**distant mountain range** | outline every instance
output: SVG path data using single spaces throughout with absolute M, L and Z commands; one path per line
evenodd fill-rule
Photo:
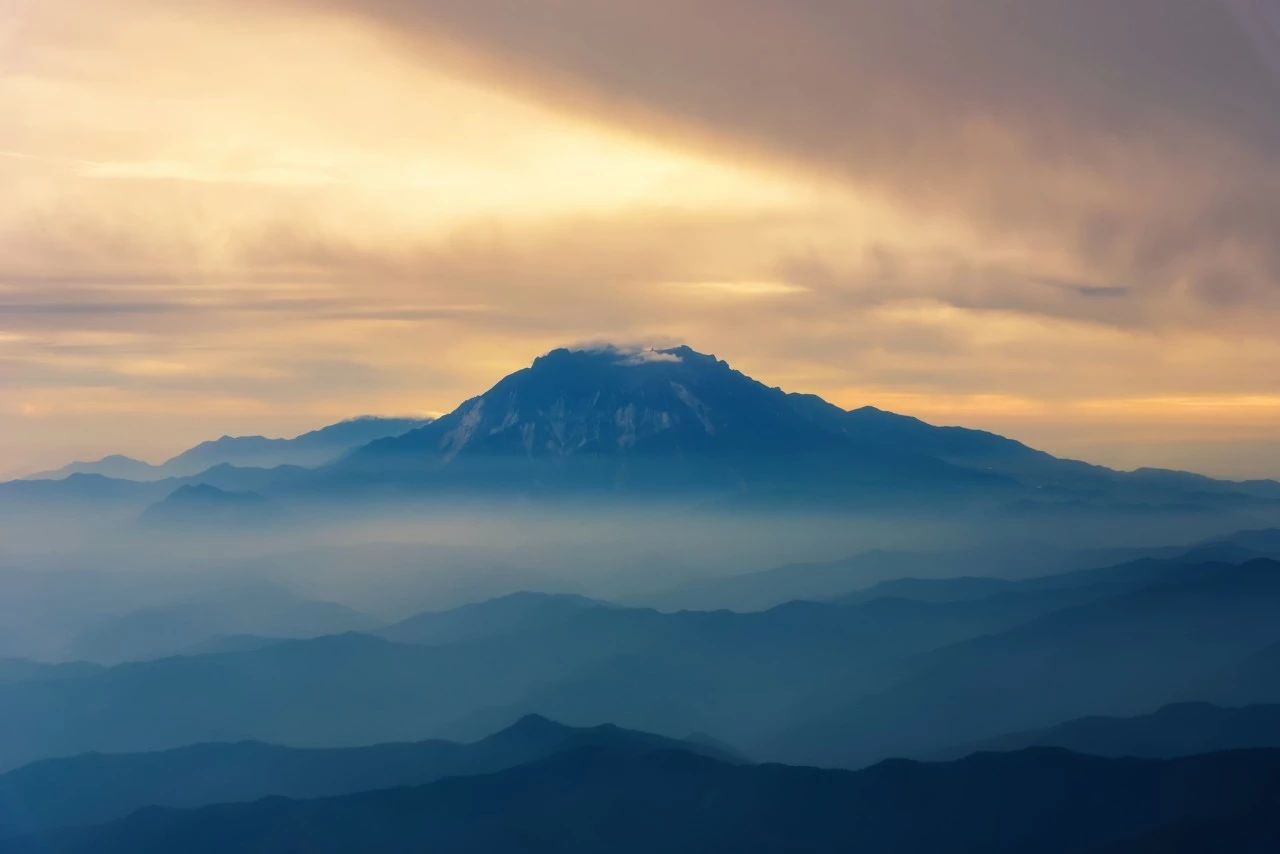
M 848 603 L 792 603 L 758 613 L 678 612 L 612 607 L 575 597 L 522 595 L 414 618 L 368 634 L 347 634 L 293 641 L 254 638 L 203 654 L 46 675 L 31 665 L 0 687 L 0 769 L 35 759 L 94 750 L 129 751 L 165 749 L 195 742 L 253 739 L 300 746 L 338 746 L 439 736 L 470 738 L 532 710 L 575 724 L 603 720 L 661 733 L 711 732 L 761 758 L 855 767 L 890 755 L 922 756 L 1092 714 L 1135 715 L 1181 699 L 1236 704 L 1276 702 L 1280 654 L 1274 616 L 1280 609 L 1280 563 L 1262 559 L 1240 564 L 1140 561 L 1093 573 L 1070 573 L 982 596 L 943 602 L 881 597 Z
M 386 497 L 402 490 L 425 494 L 576 495 L 618 494 L 639 497 L 685 497 L 760 506 L 929 507 L 962 501 L 995 504 L 1017 514 L 1052 512 L 1191 512 L 1280 507 L 1280 483 L 1270 481 L 1227 482 L 1187 473 L 1143 469 L 1127 473 L 1055 457 L 993 433 L 956 427 L 936 427 L 913 418 L 867 407 L 846 411 L 815 396 L 788 393 L 745 376 L 718 359 L 683 346 L 659 350 L 555 349 L 434 422 L 361 418 L 288 440 L 226 437 L 194 448 L 156 468 L 112 456 L 93 464 L 77 464 L 47 475 L 68 477 L 56 484 L 0 485 L 0 496 L 31 502 L 57 498 L 104 500 L 125 495 L 149 503 L 180 486 L 204 484 L 229 492 L 255 492 L 268 498 L 349 500 L 365 491 Z M 92 477 L 164 479 L 161 492 L 88 481 Z
M 1229 483 L 1187 474 L 1149 470 L 1125 473 L 1052 456 L 992 433 L 956 427 L 935 427 L 917 419 L 866 407 L 846 412 L 814 395 L 786 393 L 745 376 L 717 358 L 683 347 L 638 352 L 610 349 L 553 351 L 425 427 L 362 446 L 328 468 L 331 477 L 386 479 L 471 489 L 576 489 L 747 494 L 764 501 L 802 497 L 927 503 L 963 494 L 1054 503 L 1105 500 L 1129 503 L 1280 500 L 1280 482 Z
M 830 562 L 786 565 L 767 570 L 696 580 L 649 598 L 649 603 L 661 608 L 761 610 L 795 600 L 855 602 L 887 597 L 899 597 L 923 601 L 956 601 L 1036 589 L 1078 587 L 1104 582 L 1129 590 L 1169 573 L 1169 563 L 1241 562 L 1260 557 L 1280 558 L 1280 528 L 1238 531 L 1185 546 L 1115 549 L 1070 549 L 1018 548 L 1003 544 L 992 547 L 945 551 L 900 551 L 874 550 Z M 968 576 L 977 566 L 990 575 Z M 1036 576 L 1019 581 L 1005 576 Z
M 100 823 L 121 818 L 145 806 L 191 807 L 269 797 L 316 798 L 400 786 L 418 785 L 449 776 L 490 773 L 569 751 L 602 746 L 615 751 L 682 750 L 731 762 L 739 761 L 733 754 L 706 744 L 666 738 L 607 725 L 585 728 L 568 727 L 531 714 L 507 728 L 473 743 L 430 741 L 338 749 L 299 749 L 254 742 L 196 744 L 166 751 L 125 754 L 90 754 L 37 762 L 0 776 L 0 850 L 6 850 L 4 838 L 27 833 L 43 833 L 52 828 Z
M 151 852 L 464 852 L 468 854 L 640 852 L 865 852 L 869 854 L 977 854 L 982 851 L 1042 854 L 1113 850 L 1266 852 L 1280 836 L 1280 751 L 1247 750 L 1167 760 L 1091 757 L 1053 749 L 978 754 L 952 763 L 887 762 L 859 771 L 733 764 L 683 749 L 639 748 L 606 740 L 494 773 L 450 778 L 424 785 L 305 800 L 278 797 L 185 810 L 152 807 L 103 825 L 59 830 L 7 841 L 7 851 L 147 854 Z M 1204 826 L 1216 832 L 1201 835 L 1207 847 L 1185 847 L 1186 837 Z
M 87 462 L 75 462 L 58 469 L 29 475 L 28 480 L 59 480 L 74 474 L 96 475 L 125 480 L 147 481 L 195 475 L 219 465 L 270 468 L 283 465 L 311 467 L 328 463 L 350 450 L 375 440 L 404 433 L 430 423 L 431 419 L 386 418 L 367 416 L 343 421 L 289 439 L 258 436 L 226 436 L 199 444 L 157 465 L 118 454 Z
M 1003 736 L 963 750 L 965 754 L 977 750 L 1015 750 L 1030 747 L 1059 747 L 1076 752 L 1102 756 L 1168 758 L 1220 751 L 1253 748 L 1280 748 L 1280 705 L 1266 704 L 1226 708 L 1203 702 L 1185 702 L 1165 706 L 1152 713 L 1133 717 L 1095 716 L 1077 719 L 1046 728 Z
M 1280 562 L 1260 559 L 1236 566 L 1225 564 L 1173 565 L 1165 578 L 1044 614 L 1010 630 L 964 640 L 918 657 L 894 687 L 845 704 L 836 693 L 815 701 L 826 711 L 778 737 L 802 761 L 834 761 L 855 765 L 886 755 L 923 755 L 945 746 L 977 743 L 986 738 L 1090 714 L 1133 715 L 1175 700 L 1206 700 L 1236 704 L 1277 701 L 1276 686 L 1227 675 L 1276 642 L 1275 609 L 1280 608 Z M 846 751 L 837 760 L 831 749 L 838 743 Z

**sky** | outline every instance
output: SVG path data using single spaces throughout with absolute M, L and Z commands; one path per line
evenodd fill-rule
M 222 433 L 290 435 L 352 415 L 442 413 L 553 347 L 588 341 L 694 346 L 772 385 L 819 394 L 845 407 L 871 404 L 933 421 L 995 430 L 1056 453 L 1123 467 L 1173 466 L 1233 477 L 1280 476 L 1280 1 L 1272 0 L 657 0 L 631 4 L 582 0 L 0 0 L 0 474 L 16 474 L 119 451 L 154 461 Z

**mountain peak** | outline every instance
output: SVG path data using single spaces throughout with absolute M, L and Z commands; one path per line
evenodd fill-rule
M 552 350 L 430 425 L 400 440 L 378 443 L 378 450 L 409 449 L 446 462 L 462 457 L 547 459 L 658 456 L 683 459 L 732 456 L 748 451 L 762 453 L 781 442 L 788 444 L 787 452 L 832 439 L 832 434 L 796 412 L 783 394 L 732 369 L 727 363 L 683 345 L 663 349 L 595 345 Z
M 667 348 L 629 346 L 608 343 L 597 344 L 556 348 L 534 359 L 531 368 L 590 362 L 623 366 L 633 366 L 659 363 L 678 363 L 687 358 L 715 362 L 715 357 L 697 352 L 685 344 Z

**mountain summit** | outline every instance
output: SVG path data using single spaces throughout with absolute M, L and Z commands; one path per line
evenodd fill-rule
M 1280 500 L 1280 483 L 1225 483 L 1188 475 L 1125 473 L 1060 458 L 986 431 L 937 426 L 869 406 L 846 411 L 814 395 L 788 393 L 752 379 L 721 360 L 686 346 L 657 349 L 600 348 L 555 349 L 429 425 L 360 447 L 325 470 L 328 477 L 457 490 L 555 490 L 727 494 L 806 501 L 931 502 L 963 496 L 1035 506 L 1122 503 L 1133 506 Z
M 284 443 L 301 454 L 322 446 L 305 464 L 319 467 L 282 469 L 214 467 L 157 486 L 208 485 L 235 492 L 260 492 L 267 498 L 346 497 L 363 490 L 441 494 L 595 495 L 619 493 L 810 504 L 819 507 L 843 505 L 953 506 L 956 499 L 993 503 L 1018 512 L 1102 510 L 1198 512 L 1210 509 L 1232 512 L 1280 502 L 1280 482 L 1225 482 L 1187 473 L 1145 470 L 1122 472 L 1056 457 L 991 432 L 941 426 L 867 406 L 847 411 L 815 395 L 790 393 L 754 380 L 718 358 L 688 348 L 636 349 L 601 347 L 552 350 L 437 420 L 422 424 L 373 420 L 346 422 Z M 182 456 L 198 468 L 208 455 L 268 441 L 251 437 L 207 443 Z M 10 485 L 10 493 L 27 502 L 32 484 Z M 72 477 L 60 494 L 86 487 Z
M 513 373 L 484 394 L 467 401 L 430 430 L 417 430 L 402 439 L 378 443 L 378 447 L 413 446 L 430 448 L 449 459 L 460 455 L 515 454 L 533 457 L 561 457 L 579 454 L 691 454 L 720 453 L 732 448 L 765 448 L 800 437 L 830 445 L 836 437 L 796 411 L 785 394 L 739 373 L 723 361 L 683 346 L 669 349 L 631 351 L 612 348 L 589 350 L 558 349 L 536 359 L 530 367 Z
M 553 350 L 433 423 L 403 435 L 371 443 L 338 462 L 336 470 L 369 474 L 399 471 L 470 484 L 531 483 L 546 486 L 711 490 L 847 488 L 874 484 L 883 489 L 925 480 L 936 486 L 990 484 L 992 476 L 953 465 L 926 452 L 853 441 L 840 421 L 850 414 L 816 397 L 788 394 L 742 374 L 715 357 L 681 346 L 662 349 L 634 350 L 611 347 Z

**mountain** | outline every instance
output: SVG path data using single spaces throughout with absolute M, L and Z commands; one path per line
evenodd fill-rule
M 1045 749 L 977 755 L 953 763 L 927 764 L 896 760 L 855 772 L 772 765 L 733 765 L 680 750 L 617 750 L 599 747 L 568 752 L 492 774 L 451 778 L 424 785 L 313 800 L 268 799 L 187 810 L 148 808 L 106 825 L 63 830 L 9 843 L 11 852 L 244 852 L 513 852 L 572 854 L 576 852 L 865 852 L 871 854 L 976 854 L 981 853 L 1068 854 L 1155 836 L 1191 822 L 1228 823 L 1239 839 L 1280 796 L 1280 751 L 1233 751 L 1172 760 L 1098 758 Z
M 800 602 L 761 613 L 701 612 L 662 613 L 650 610 L 586 605 L 577 600 L 517 598 L 490 607 L 468 606 L 459 613 L 478 617 L 469 629 L 460 617 L 437 614 L 404 624 L 432 645 L 402 644 L 358 633 L 249 646 L 246 650 L 122 664 L 76 678 L 0 684 L 0 770 L 41 758 L 93 751 L 129 752 L 170 748 L 195 742 L 251 739 L 298 746 L 340 746 L 441 736 L 471 738 L 531 710 L 572 723 L 612 720 L 629 727 L 676 735 L 706 731 L 749 750 L 780 726 L 799 721 L 830 686 L 842 686 L 846 701 L 891 684 L 905 659 L 958 640 L 1009 628 L 1042 613 L 1052 602 L 1033 599 L 939 604 L 885 600 L 849 607 Z
M 848 412 L 813 395 L 788 393 L 751 379 L 717 358 L 682 347 L 630 351 L 612 347 L 553 350 L 437 420 L 416 427 L 410 422 L 352 421 L 289 440 L 228 437 L 196 447 L 161 466 L 163 475 L 199 473 L 199 481 L 232 492 L 258 491 L 267 497 L 353 501 L 355 496 L 387 498 L 404 494 L 595 498 L 605 495 L 688 500 L 732 510 L 804 507 L 830 510 L 931 510 L 964 507 L 1030 520 L 1093 513 L 1207 517 L 1215 513 L 1251 520 L 1280 506 L 1280 482 L 1229 482 L 1174 472 L 1122 472 L 1059 458 L 990 432 L 940 426 L 866 406 Z M 30 499 L 32 494 L 0 484 L 0 498 Z
M 199 444 L 157 465 L 116 454 L 91 462 L 75 462 L 58 469 L 29 475 L 26 480 L 59 480 L 74 474 L 91 474 L 118 479 L 139 481 L 191 476 L 218 465 L 271 468 L 282 465 L 315 466 L 330 462 L 351 449 L 385 437 L 398 435 L 428 424 L 431 419 L 386 418 L 367 416 L 336 423 L 289 439 L 258 436 L 226 436 Z
M 1205 854 L 1209 852 L 1231 852 L 1235 854 L 1270 854 L 1280 849 L 1280 814 L 1274 802 L 1262 802 L 1239 814 L 1208 818 L 1195 818 L 1174 822 L 1116 844 L 1100 848 L 1097 854 Z
M 983 742 L 974 748 L 985 750 L 1015 750 L 1035 746 L 1059 747 L 1076 752 L 1104 756 L 1133 756 L 1163 758 L 1245 748 L 1280 748 L 1280 705 L 1254 705 L 1235 708 L 1226 708 L 1203 702 L 1186 702 L 1167 705 L 1152 713 L 1133 717 L 1091 716 L 1036 730 L 1012 734 Z
M 967 600 L 929 602 L 887 597 L 853 604 L 793 603 L 761 612 L 676 612 L 594 605 L 574 598 L 518 596 L 398 623 L 396 641 L 356 634 L 228 646 L 212 653 L 125 664 L 61 678 L 0 683 L 0 770 L 36 759 L 94 750 L 129 751 L 165 749 L 195 742 L 253 739 L 297 746 L 331 747 L 435 737 L 473 738 L 531 710 L 574 724 L 610 719 L 628 727 L 675 735 L 707 731 L 762 758 L 855 766 L 891 755 L 929 756 L 938 751 L 1088 715 L 1136 715 L 1166 703 L 1194 699 L 1242 704 L 1276 701 L 1263 652 L 1277 641 L 1274 615 L 1280 610 L 1280 563 L 1260 560 L 1240 565 L 1170 563 L 1137 590 L 1122 582 L 1027 589 Z M 209 631 L 235 634 L 217 623 Z
M 1056 457 L 993 433 L 957 427 L 940 427 L 868 406 L 847 412 L 813 395 L 788 393 L 753 380 L 717 358 L 682 347 L 631 351 L 610 347 L 553 350 L 427 426 L 356 449 L 327 468 L 321 482 L 333 488 L 372 483 L 419 489 L 482 492 L 691 494 L 767 506 L 796 503 L 882 507 L 902 505 L 927 506 L 964 500 L 992 503 L 1032 515 L 1106 508 L 1111 511 L 1202 513 L 1209 509 L 1239 511 L 1280 502 L 1280 482 L 1224 482 L 1194 475 L 1152 471 L 1122 472 Z
M 39 472 L 26 476 L 26 480 L 60 480 L 72 475 L 79 474 L 97 475 L 110 478 L 128 480 L 153 480 L 164 476 L 158 466 L 121 454 L 113 454 L 94 461 L 76 461 L 55 470 Z
M 1092 714 L 1133 715 L 1170 702 L 1195 699 L 1242 704 L 1273 701 L 1267 685 L 1224 676 L 1280 637 L 1274 617 L 1280 607 L 1280 562 L 1261 559 L 1241 564 L 1174 565 L 1172 576 L 1153 584 L 1058 610 L 1007 630 L 967 640 L 927 653 L 904 667 L 901 683 L 851 704 L 841 704 L 838 694 L 814 701 L 828 711 L 780 736 L 775 747 L 801 760 L 856 765 L 887 755 L 918 755 Z
M 490 773 L 572 750 L 596 747 L 615 751 L 677 749 L 734 762 L 731 754 L 707 746 L 606 725 L 587 728 L 568 727 L 532 714 L 497 733 L 473 743 L 430 741 L 339 749 L 297 749 L 255 742 L 207 743 L 148 753 L 83 755 L 37 762 L 0 776 L 0 838 L 70 826 L 107 822 L 147 806 L 192 807 L 270 797 L 317 798 L 377 789 L 422 784 L 448 776 Z
M 952 465 L 909 447 L 896 450 L 861 447 L 795 403 L 792 396 L 747 377 L 715 357 L 678 347 L 634 352 L 613 349 L 553 350 L 428 426 L 357 449 L 331 467 L 334 475 L 411 478 L 431 484 L 485 488 L 587 488 L 599 490 L 727 492 L 805 488 L 840 494 L 875 486 L 883 497 L 927 483 L 943 491 L 999 484 L 1001 479 Z
M 96 674 L 101 670 L 100 666 L 87 662 L 68 662 L 53 664 L 10 658 L 0 658 L 0 684 L 37 681 L 48 679 L 55 679 L 79 677 Z
M 710 732 L 761 757 L 858 764 L 908 748 L 914 752 L 960 744 L 1097 711 L 1129 712 L 1187 696 L 1171 680 L 1180 674 L 1213 674 L 1269 642 L 1274 600 L 1264 583 L 1267 574 L 1214 563 L 1189 568 L 1174 562 L 1156 585 L 1239 584 L 1248 606 L 1192 590 L 1166 605 L 1163 619 L 1131 595 L 1160 596 L 1104 583 L 1020 590 L 974 599 L 932 602 L 887 597 L 848 605 L 794 602 L 762 612 L 658 612 L 651 609 L 611 607 L 575 597 L 523 594 L 416 617 L 369 635 L 346 635 L 287 642 L 253 639 L 189 657 L 122 665 L 84 679 L 0 687 L 0 768 L 42 757 L 94 750 L 137 751 L 200 741 L 248 738 L 296 745 L 334 746 L 435 736 L 472 737 L 533 709 L 576 724 L 601 719 L 668 734 Z M 1017 671 L 1022 630 L 1031 631 L 1039 646 L 1063 645 L 1062 657 L 1073 656 L 1074 707 L 1055 690 L 1039 691 L 1036 714 L 1001 705 L 1008 690 L 998 678 L 1008 672 L 1012 684 L 1051 676 Z M 1135 679 L 1142 666 L 1180 656 L 1189 641 L 1177 632 L 1178 620 L 1206 627 L 1199 641 L 1200 668 Z M 946 708 L 946 690 L 972 702 L 972 717 L 949 724 L 919 722 L 938 741 L 924 744 L 910 727 L 931 708 Z M 1104 652 L 1126 625 L 1145 640 L 1126 658 Z M 841 712 L 837 722 L 809 720 L 824 708 Z M 1116 680 L 1139 696 L 1116 701 Z M 193 705 L 187 693 L 197 685 L 204 699 Z M 991 729 L 966 732 L 989 717 Z
M 997 593 L 1096 586 L 1133 589 L 1168 575 L 1173 563 L 1191 565 L 1209 562 L 1242 562 L 1255 557 L 1280 557 L 1280 529 L 1246 530 L 1186 546 L 1143 549 L 1080 550 L 1062 549 L 1048 555 L 1043 548 L 1002 545 L 945 551 L 903 551 L 873 550 L 835 561 L 786 565 L 762 571 L 695 580 L 649 599 L 649 604 L 664 608 L 759 610 L 797 599 L 838 601 L 850 604 L 885 597 L 901 597 L 924 601 L 953 601 L 979 598 Z M 1022 581 L 1000 576 L 1012 576 L 1035 576 Z M 1130 553 L 1134 559 L 1107 562 Z M 978 570 L 991 575 L 972 576 Z
M 157 527 L 172 526 L 203 526 L 213 524 L 231 524 L 250 525 L 263 524 L 279 518 L 282 510 L 259 493 L 228 491 L 206 483 L 181 485 L 160 501 L 147 507 L 140 519 L 144 524 Z
M 520 592 L 448 610 L 423 613 L 379 630 L 375 634 L 390 641 L 415 644 L 444 644 L 549 627 L 588 608 L 612 607 L 604 603 L 575 595 Z
M 228 464 L 243 467 L 269 468 L 282 465 L 312 467 L 330 462 L 350 450 L 386 437 L 394 437 L 429 424 L 431 419 L 418 419 L 363 417 L 341 422 L 288 439 L 271 439 L 260 436 L 223 437 L 202 443 L 166 461 L 162 467 L 166 476 L 183 476 L 195 474 L 217 465 Z
M 200 646 L 224 637 L 268 633 L 280 640 L 311 637 L 372 628 L 375 620 L 337 603 L 303 599 L 276 584 L 256 583 L 229 586 L 188 600 L 147 607 L 99 619 L 77 634 L 67 649 L 67 655 L 73 659 L 106 663 L 146 660 L 174 654 L 189 654 Z

